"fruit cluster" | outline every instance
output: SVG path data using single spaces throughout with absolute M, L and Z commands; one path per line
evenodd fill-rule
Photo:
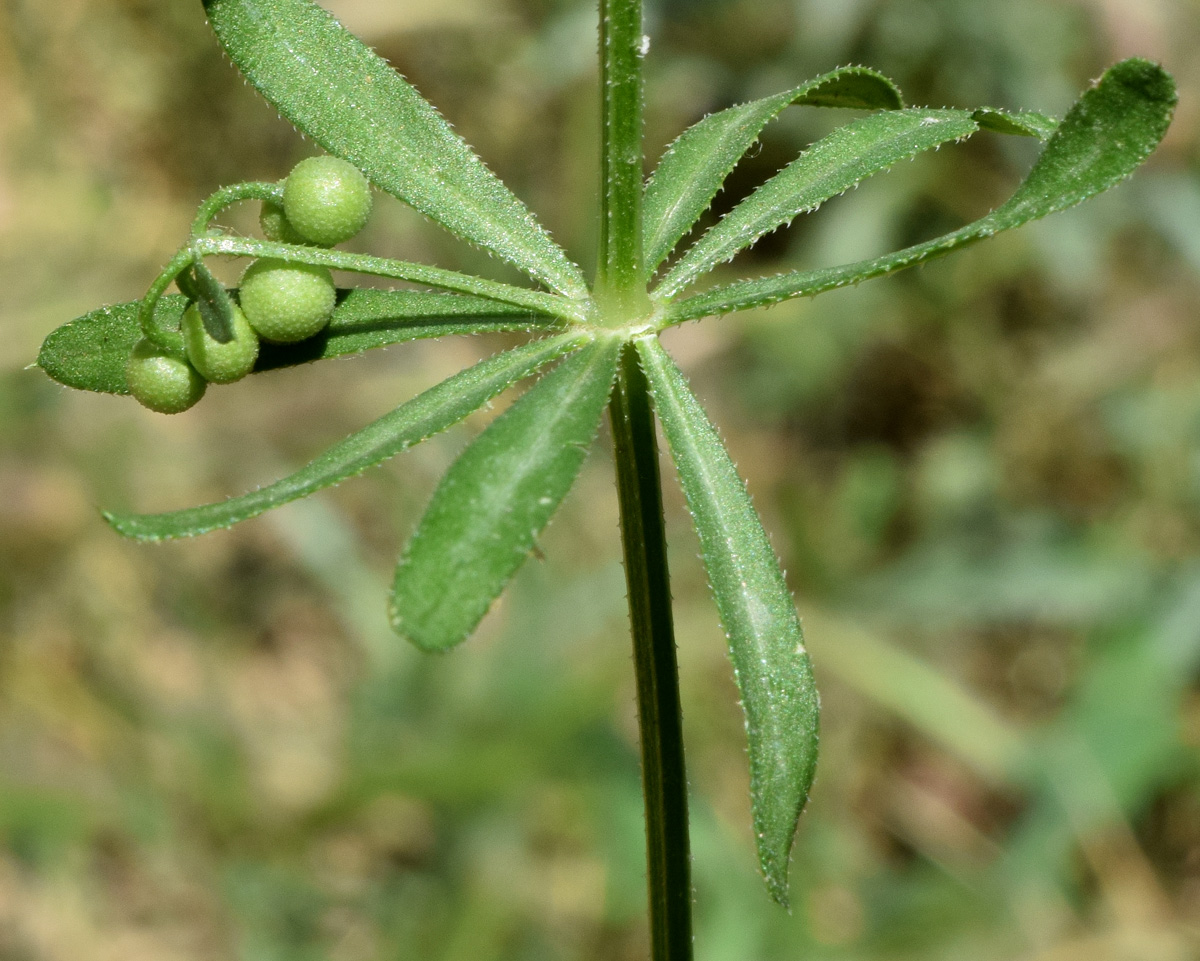
M 182 317 L 183 351 L 169 351 L 144 338 L 133 348 L 125 370 L 129 391 L 143 406 L 161 413 L 179 413 L 193 406 L 203 395 L 209 382 L 223 384 L 238 380 L 251 372 L 258 357 L 260 339 L 287 344 L 315 336 L 328 324 L 335 307 L 336 289 L 327 267 L 267 258 L 252 262 L 242 275 L 236 301 L 229 304 L 227 338 L 218 340 L 207 327 L 201 305 L 193 298 Z M 353 165 L 332 156 L 309 157 L 297 164 L 283 183 L 282 203 L 263 201 L 259 226 L 268 240 L 291 244 L 328 247 L 352 238 L 365 226 L 373 203 L 368 181 Z M 188 294 L 190 285 L 184 280 L 180 287 Z

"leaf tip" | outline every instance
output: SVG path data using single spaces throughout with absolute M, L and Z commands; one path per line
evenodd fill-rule
M 401 611 L 395 592 L 389 593 L 388 608 L 388 620 L 393 633 L 402 640 L 406 641 L 424 654 L 437 654 L 444 653 L 450 648 L 465 640 L 465 635 L 448 643 L 431 637 L 417 628 Z
M 103 520 L 115 531 L 122 536 L 136 539 L 140 539 L 129 526 L 129 517 L 107 510 L 101 508 L 100 513 Z
M 1108 69 L 1098 82 L 1109 80 L 1118 82 L 1125 86 L 1136 90 L 1146 98 L 1159 101 L 1174 106 L 1178 100 L 1178 92 L 1173 76 L 1157 63 L 1142 57 L 1131 57 L 1119 62 Z
M 762 867 L 769 895 L 774 902 L 782 908 L 790 913 L 791 909 L 788 873 L 788 864 L 770 866 L 764 861 Z
M 407 584 L 403 574 L 406 566 L 407 553 L 397 564 L 393 577 L 393 583 L 388 593 L 387 608 L 388 623 L 394 634 L 425 654 L 442 653 L 464 640 L 467 635 L 452 639 L 436 636 L 436 630 L 431 630 L 428 624 L 421 624 L 422 618 L 410 616 L 406 613 L 410 598 L 404 597 Z

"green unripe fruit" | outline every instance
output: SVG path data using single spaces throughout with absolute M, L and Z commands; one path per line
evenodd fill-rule
M 368 181 L 362 173 L 350 163 L 331 156 L 306 158 L 295 166 L 284 183 L 283 203 L 286 219 L 299 235 L 316 244 L 328 246 L 343 242 L 358 233 L 366 223 L 372 207 L 372 198 Z
M 289 263 L 276 259 L 264 258 L 252 263 L 243 274 L 239 295 L 241 308 L 250 324 L 261 337 L 276 342 L 288 343 L 307 339 L 322 330 L 330 320 L 336 302 L 336 290 L 329 270 L 325 267 Z
M 259 219 L 260 228 L 265 238 L 271 241 L 292 244 L 306 244 L 310 242 L 300 235 L 287 219 L 282 204 L 267 200 L 262 203 Z
M 241 309 L 234 305 L 232 313 L 232 339 L 223 343 L 213 338 L 206 329 L 198 306 L 192 303 L 182 316 L 181 327 L 188 359 L 192 365 L 207 381 L 221 384 L 234 382 L 246 376 L 253 368 L 259 352 L 259 338 Z
M 168 353 L 145 338 L 134 346 L 126 366 L 126 379 L 131 395 L 141 404 L 151 410 L 166 414 L 180 413 L 192 407 L 205 393 L 207 382 L 186 360 Z

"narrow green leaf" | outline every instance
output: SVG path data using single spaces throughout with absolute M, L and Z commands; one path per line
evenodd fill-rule
M 233 311 L 234 305 L 230 295 L 201 259 L 197 259 L 190 269 L 198 295 L 197 302 L 202 322 L 208 335 L 219 343 L 227 343 L 233 339 L 234 321 Z
M 746 717 L 750 762 L 752 812 L 761 866 L 772 897 L 786 905 L 789 855 L 800 813 L 807 799 L 816 766 L 818 742 L 818 698 L 798 616 L 777 560 L 744 485 L 718 435 L 676 365 L 653 336 L 636 341 L 656 407 L 701 544 L 702 555 L 724 628 Z
M 553 319 L 531 313 L 526 310 L 471 296 L 420 291 L 391 291 L 357 289 L 339 291 L 338 303 L 328 328 L 315 337 L 292 345 L 263 343 L 255 372 L 350 354 L 417 339 L 456 334 L 542 329 L 555 323 Z M 124 370 L 130 351 L 142 335 L 136 317 L 140 301 L 97 309 L 54 330 L 43 342 L 37 363 L 52 379 L 73 388 L 109 393 L 128 394 Z M 163 326 L 177 330 L 188 299 L 169 294 L 160 300 L 155 312 Z
M 792 220 L 796 215 L 814 210 L 831 197 L 839 195 L 865 179 L 923 151 L 952 140 L 964 138 L 979 128 L 968 111 L 917 109 L 913 108 L 876 113 L 842 126 L 804 151 L 797 159 L 765 183 L 712 228 L 668 271 L 654 295 L 666 300 L 767 233 Z
M 756 141 L 765 125 L 790 104 L 865 109 L 896 109 L 904 106 L 900 91 L 888 78 L 868 68 L 849 66 L 832 71 L 795 88 L 767 98 L 731 107 L 703 118 L 678 137 L 665 152 L 645 189 L 644 210 L 645 280 L 650 277 L 707 208 L 736 163 Z
M 549 237 L 530 212 L 484 164 L 427 101 L 384 61 L 311 0 L 204 0 L 205 11 L 221 44 L 242 73 L 296 127 L 333 154 L 354 163 L 377 187 L 402 199 L 461 238 L 492 251 L 557 292 L 580 299 L 588 294 L 581 272 Z
M 191 267 L 188 267 L 177 274 L 174 281 L 180 292 L 189 300 L 198 300 L 200 295 L 196 278 Z
M 620 340 L 608 336 L 575 353 L 537 383 L 467 447 L 442 480 L 397 565 L 389 610 L 394 630 L 425 650 L 444 650 L 466 639 L 534 546 L 536 538 L 574 482 L 599 425 L 616 370 Z
M 1009 112 L 996 108 L 979 108 L 972 112 L 972 116 L 982 129 L 1003 134 L 1032 137 L 1046 141 L 1054 133 L 1058 126 L 1058 121 L 1051 117 L 1032 111 Z
M 1010 199 L 989 215 L 944 236 L 883 256 L 836 267 L 739 282 L 715 288 L 668 306 L 664 326 L 698 318 L 771 304 L 802 295 L 811 295 L 891 273 L 941 256 L 961 247 L 1044 216 L 1070 208 L 1126 179 L 1153 151 L 1168 129 L 1177 97 L 1174 81 L 1160 66 L 1135 57 L 1113 66 L 1071 109 L 1049 141 L 1032 170 Z
M 295 474 L 253 492 L 222 502 L 167 513 L 148 515 L 105 513 L 105 518 L 122 535 L 145 542 L 193 536 L 232 525 L 356 475 L 460 421 L 513 384 L 536 371 L 539 367 L 588 342 L 586 335 L 564 334 L 498 354 L 436 385 L 338 443 Z
M 417 339 L 488 332 L 545 330 L 557 326 L 555 319 L 535 314 L 523 309 L 468 295 L 421 291 L 390 291 L 363 288 L 339 291 L 339 300 L 329 325 L 317 336 L 295 344 L 263 344 L 256 371 L 265 370 L 356 353 L 375 348 Z
M 58 327 L 44 339 L 36 362 L 48 376 L 60 383 L 73 388 L 107 393 L 128 394 L 125 367 L 133 347 L 143 337 L 137 318 L 140 301 L 99 308 Z M 159 300 L 155 310 L 156 323 L 163 328 L 177 330 L 188 299 L 178 295 L 168 295 Z

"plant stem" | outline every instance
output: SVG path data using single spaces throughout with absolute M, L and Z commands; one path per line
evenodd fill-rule
M 215 217 L 226 208 L 237 202 L 254 199 L 282 203 L 283 186 L 281 182 L 247 182 L 231 185 L 223 188 L 212 195 L 198 208 L 192 228 L 192 236 L 199 236 L 206 231 Z
M 191 242 L 190 249 L 196 256 L 213 256 L 264 257 L 407 281 L 490 299 L 572 322 L 585 320 L 585 306 L 560 295 L 510 285 L 427 265 L 400 261 L 347 251 L 221 235 L 198 237 Z
M 170 284 L 195 261 L 195 254 L 186 247 L 177 252 L 156 278 L 141 301 L 138 314 L 139 325 L 145 338 L 160 347 L 178 355 L 184 351 L 183 337 L 178 330 L 163 329 L 155 320 L 155 308 Z
M 649 314 L 650 304 L 645 288 L 642 266 L 642 180 L 643 70 L 644 41 L 641 0 L 600 0 L 600 65 L 602 98 L 601 211 L 596 293 L 602 316 L 624 322 Z
M 637 688 L 648 849 L 648 883 L 652 961 L 690 961 L 692 954 L 690 860 L 686 777 L 683 752 L 682 726 L 655 424 L 647 383 L 633 345 L 626 343 L 610 408 Z

